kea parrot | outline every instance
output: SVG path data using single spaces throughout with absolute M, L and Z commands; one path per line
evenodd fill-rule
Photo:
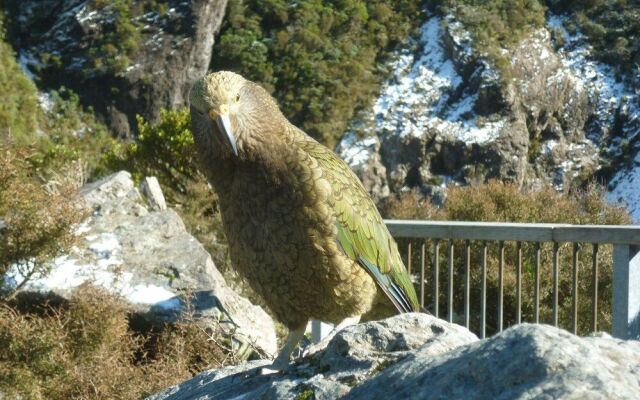
M 357 177 L 337 155 L 288 121 L 266 89 L 233 72 L 221 71 L 206 75 L 192 86 L 189 97 L 193 136 L 202 170 L 219 197 L 218 203 L 233 265 L 264 300 L 273 313 L 289 330 L 288 339 L 271 366 L 272 370 L 280 370 L 287 366 L 292 352 L 304 334 L 308 321 L 314 319 L 336 324 L 346 321 L 371 320 L 399 313 L 419 311 L 417 296 L 394 241 L 373 202 Z

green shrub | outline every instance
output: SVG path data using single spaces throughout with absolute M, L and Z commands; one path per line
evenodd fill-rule
M 104 165 L 112 170 L 127 169 L 133 173 L 136 180 L 140 180 L 145 176 L 156 176 L 162 185 L 168 192 L 168 197 L 175 202 L 180 202 L 186 193 L 188 182 L 198 178 L 196 151 L 190 129 L 191 118 L 187 108 L 180 110 L 162 110 L 158 123 L 152 125 L 141 117 L 137 117 L 139 134 L 136 143 L 122 144 L 108 152 L 103 161 Z
M 32 81 L 24 75 L 16 60 L 12 48 L 4 40 L 4 31 L 2 19 L 2 14 L 0 14 L 0 91 L 2 95 L 2 101 L 0 101 L 0 143 L 4 142 L 11 138 L 15 141 L 21 142 L 32 136 L 39 129 L 42 118 L 42 113 L 38 103 L 36 88 Z
M 44 184 L 24 158 L 24 153 L 16 153 L 0 146 L 0 218 L 6 226 L 0 231 L 0 277 L 13 265 L 25 279 L 17 284 L 19 289 L 29 279 L 48 273 L 48 261 L 64 253 L 74 242 L 73 224 L 79 222 L 86 214 L 79 204 L 72 200 L 78 185 L 61 174 L 57 181 Z M 3 288 L 0 280 L 0 298 L 4 289 L 9 289 L 9 294 L 13 293 L 12 288 Z
M 470 187 L 450 187 L 443 209 L 438 210 L 416 192 L 409 192 L 390 200 L 383 209 L 387 217 L 414 219 L 510 222 L 588 224 L 630 224 L 630 217 L 624 210 L 607 203 L 600 188 L 592 185 L 583 190 L 575 191 L 567 195 L 559 193 L 549 187 L 536 190 L 521 191 L 514 185 L 493 181 L 485 185 Z M 598 325 L 600 330 L 609 330 L 611 326 L 612 250 L 609 245 L 599 247 L 598 260 L 600 265 L 598 311 Z M 581 271 L 579 275 L 579 317 L 578 332 L 584 334 L 590 331 L 591 322 L 591 280 L 591 246 L 583 246 L 579 258 Z M 572 250 L 570 244 L 560 244 L 559 302 L 559 324 L 566 328 L 571 327 Z M 515 243 L 507 241 L 505 245 L 504 294 L 504 325 L 508 326 L 516 322 L 516 280 L 515 265 L 517 256 Z M 487 278 L 487 334 L 497 332 L 498 298 L 498 266 L 499 254 L 498 243 L 489 243 Z M 533 279 L 535 270 L 534 258 L 535 244 L 523 243 L 523 272 L 522 315 L 523 321 L 533 321 L 534 309 Z M 542 247 L 540 322 L 552 323 L 552 243 L 545 243 Z M 474 241 L 471 245 L 471 301 L 472 329 L 478 333 L 479 329 L 481 275 L 480 271 L 481 243 Z M 464 242 L 454 241 L 454 321 L 461 323 L 463 306 Z M 441 317 L 446 315 L 448 282 L 447 243 L 441 243 L 439 268 L 440 274 L 439 299 Z M 413 270 L 421 264 L 420 251 L 421 242 L 413 240 L 412 259 Z M 428 305 L 433 302 L 432 292 L 433 276 L 427 271 L 425 298 Z M 431 272 L 434 241 L 426 241 L 427 267 Z M 402 239 L 397 241 L 405 258 L 409 241 Z
M 143 2 L 136 2 L 132 0 L 123 0 L 107 1 L 97 0 L 89 3 L 91 9 L 102 13 L 107 12 L 112 15 L 112 23 L 105 26 L 103 31 L 97 38 L 96 42 L 87 48 L 87 55 L 93 63 L 93 69 L 100 69 L 104 68 L 112 71 L 121 76 L 130 64 L 130 59 L 136 55 L 143 39 L 140 33 L 140 24 L 135 17 L 141 14 Z
M 546 0 L 550 9 L 558 13 L 568 13 L 572 15 L 571 21 L 575 21 L 578 27 L 588 38 L 593 47 L 595 56 L 601 60 L 616 67 L 621 71 L 631 76 L 637 83 L 636 72 L 637 65 L 640 64 L 640 8 L 636 2 L 623 0 L 594 0 L 584 1 Z
M 478 54 L 485 54 L 501 72 L 503 82 L 508 82 L 510 74 L 510 66 L 509 53 L 504 51 L 517 44 L 531 32 L 543 26 L 545 22 L 545 9 L 538 0 L 445 0 L 438 2 L 442 13 L 453 13 L 456 17 L 472 35 L 474 39 L 473 45 Z
M 30 136 L 30 142 L 34 150 L 29 156 L 28 161 L 41 175 L 48 176 L 52 170 L 60 170 L 72 163 L 82 164 L 83 182 L 92 177 L 105 172 L 102 163 L 103 154 L 119 143 L 109 133 L 106 127 L 96 119 L 91 109 L 86 110 L 80 105 L 78 96 L 62 86 L 59 90 L 49 92 L 49 98 L 50 108 L 44 111 L 44 117 L 41 125 L 45 135 L 41 136 Z
M 378 65 L 389 49 L 406 38 L 422 21 L 421 5 L 417 2 L 405 0 L 400 1 L 378 0 L 373 1 L 351 0 L 320 1 L 316 0 L 231 0 L 228 5 L 227 16 L 220 38 L 215 46 L 212 68 L 234 70 L 263 85 L 275 96 L 287 117 L 312 136 L 331 147 L 338 141 L 357 108 L 367 105 L 374 95 L 384 74 Z

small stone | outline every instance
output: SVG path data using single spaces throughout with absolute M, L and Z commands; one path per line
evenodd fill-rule
M 167 208 L 165 199 L 157 178 L 153 176 L 149 177 L 145 177 L 141 184 L 141 189 L 142 193 L 146 196 L 150 207 L 155 210 L 164 210 Z

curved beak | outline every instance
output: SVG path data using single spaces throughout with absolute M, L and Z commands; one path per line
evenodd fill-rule
M 225 140 L 231 149 L 234 155 L 238 157 L 238 151 L 236 141 L 231 125 L 228 112 L 228 106 L 224 104 L 220 106 L 219 110 L 210 110 L 210 116 L 216 123 L 219 129 L 223 135 Z

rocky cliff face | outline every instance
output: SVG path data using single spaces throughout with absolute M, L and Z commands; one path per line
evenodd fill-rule
M 139 2 L 103 2 L 95 0 L 10 1 L 14 21 L 10 36 L 19 53 L 19 58 L 24 68 L 41 81 L 42 87 L 56 89 L 62 85 L 72 89 L 80 95 L 83 104 L 92 106 L 118 136 L 129 137 L 136 125 L 135 119 L 138 114 L 153 122 L 158 116 L 161 108 L 185 107 L 189 89 L 192 83 L 207 72 L 215 36 L 223 19 L 227 0 L 194 0 L 190 1 L 172 0 L 160 3 L 150 0 Z
M 392 398 L 449 399 L 526 399 L 543 398 L 566 399 L 582 398 L 635 399 L 640 388 L 637 371 L 640 366 L 640 342 L 613 339 L 606 335 L 582 338 L 551 326 L 524 324 L 513 327 L 489 339 L 479 341 L 474 335 L 462 327 L 422 314 L 404 314 L 386 320 L 356 325 L 340 331 L 324 350 L 298 360 L 282 373 L 264 376 L 260 374 L 260 367 L 269 362 L 257 361 L 206 372 L 148 398 L 152 400 L 171 399 L 278 399 L 282 398 L 315 399 L 388 399 Z
M 553 185 L 560 190 L 593 177 L 610 180 L 611 199 L 627 202 L 636 219 L 640 195 L 631 190 L 639 162 L 633 158 L 640 148 L 640 122 L 638 118 L 638 96 L 624 76 L 617 76 L 611 68 L 591 59 L 588 41 L 578 32 L 571 34 L 565 29 L 563 17 L 549 16 L 546 28 L 535 31 L 511 49 L 502 49 L 510 64 L 497 69 L 485 55 L 474 50 L 472 38 L 454 18 L 433 15 L 423 24 L 420 36 L 398 52 L 389 66 L 391 72 L 372 108 L 361 112 L 336 150 L 360 175 L 369 190 L 378 197 L 415 186 L 438 199 L 444 195 L 444 188 L 450 184 L 469 184 L 494 179 L 514 182 L 523 186 Z

